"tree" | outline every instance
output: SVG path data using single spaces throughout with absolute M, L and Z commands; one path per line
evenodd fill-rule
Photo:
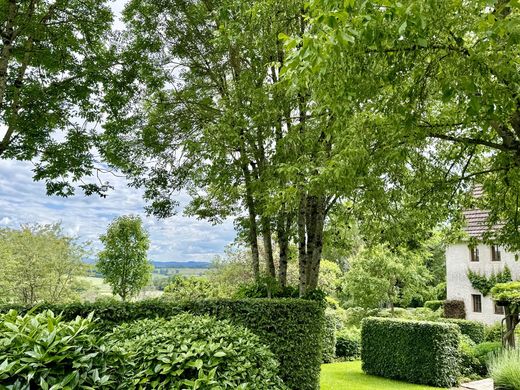
M 32 305 L 38 302 L 50 302 L 57 303 L 70 301 L 78 298 L 77 288 L 80 283 L 79 277 L 86 276 L 86 267 L 83 260 L 87 253 L 85 247 L 77 243 L 75 239 L 65 235 L 60 225 L 30 225 L 23 226 L 18 230 L 6 228 L 0 229 L 0 291 L 2 291 L 2 300 L 11 303 L 17 303 L 27 305 Z
M 150 282 L 153 267 L 149 262 L 147 258 L 147 253 L 150 243 L 148 234 L 143 227 L 141 219 L 137 216 L 123 216 L 115 219 L 109 226 L 106 233 L 99 237 L 105 248 L 98 255 L 97 268 L 103 275 L 105 282 L 111 286 L 113 294 L 117 294 L 125 301 L 135 295 Z
M 305 86 L 317 105 L 328 110 L 343 127 L 358 126 L 373 133 L 375 142 L 388 142 L 393 144 L 387 152 L 407 159 L 409 179 L 387 188 L 404 199 L 414 193 L 416 201 L 411 204 L 418 210 L 427 210 L 437 218 L 438 210 L 449 205 L 454 213 L 461 207 L 478 207 L 490 212 L 488 226 L 499 225 L 498 232 L 487 234 L 485 238 L 502 244 L 512 251 L 520 248 L 519 190 L 520 186 L 520 76 L 518 71 L 520 14 L 517 1 L 504 0 L 471 2 L 431 0 L 383 1 L 330 1 L 316 0 L 309 3 L 310 18 L 307 33 L 287 40 L 286 76 L 299 86 Z M 460 198 L 475 184 L 482 184 L 484 191 L 478 199 Z
M 113 109 L 118 110 L 117 91 L 106 88 L 118 66 L 118 61 L 107 39 L 110 34 L 113 19 L 107 0 L 68 1 L 32 0 L 25 1 L 5 0 L 0 5 L 0 33 L 2 41 L 0 55 L 0 158 L 13 159 L 35 162 L 34 180 L 46 180 L 47 193 L 65 196 L 74 193 L 74 185 L 78 183 L 86 194 L 98 193 L 103 194 L 109 186 L 97 181 L 87 182 L 82 179 L 105 170 L 96 157 L 96 144 L 99 131 L 95 126 Z M 119 89 L 126 88 L 124 82 Z
M 520 282 L 516 281 L 517 282 L 501 283 L 494 286 L 491 290 L 493 299 L 500 305 L 505 306 L 506 331 L 503 337 L 503 344 L 506 344 L 512 348 L 515 348 L 515 330 L 520 322 Z
M 392 309 L 409 290 L 413 290 L 420 286 L 424 286 L 427 278 L 427 273 L 418 256 L 407 250 L 396 250 L 392 251 L 384 244 L 362 249 L 355 257 L 350 260 L 350 268 L 343 280 L 343 291 L 346 295 L 348 304 L 368 308 L 377 308 L 388 304 Z

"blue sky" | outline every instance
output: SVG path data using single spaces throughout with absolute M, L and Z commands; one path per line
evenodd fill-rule
M 232 220 L 225 221 L 222 225 L 214 226 L 204 221 L 182 216 L 182 208 L 189 200 L 186 195 L 180 194 L 177 200 L 181 203 L 180 215 L 164 220 L 158 220 L 152 217 L 146 217 L 143 211 L 144 204 L 140 191 L 133 188 L 128 188 L 124 178 L 110 177 L 110 182 L 115 188 L 107 198 L 87 197 L 81 194 L 68 198 L 52 197 L 46 196 L 44 183 L 32 181 L 32 163 L 26 162 L 0 160 L 0 227 L 17 227 L 21 224 L 36 223 L 47 224 L 61 222 L 67 234 L 77 236 L 83 241 L 92 241 L 94 249 L 99 249 L 99 235 L 103 233 L 112 219 L 120 215 L 135 214 L 142 216 L 145 226 L 151 237 L 150 259 L 157 261 L 210 261 L 214 256 L 222 253 L 226 245 L 234 241 L 235 235 Z M 126 1 L 117 0 L 112 3 L 115 13 L 120 12 Z M 121 23 L 116 23 L 116 27 L 121 27 Z

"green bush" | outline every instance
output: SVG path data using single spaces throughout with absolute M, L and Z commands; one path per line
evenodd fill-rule
M 336 354 L 336 325 L 337 321 L 334 315 L 326 312 L 325 317 L 325 323 L 323 337 L 322 362 L 325 363 L 329 363 L 333 361 Z
M 280 363 L 280 376 L 288 387 L 301 390 L 314 390 L 319 388 L 319 376 L 322 357 L 322 341 L 324 322 L 324 312 L 322 303 L 299 299 L 280 299 L 210 300 L 175 302 L 157 299 L 134 302 L 109 302 L 77 303 L 66 305 L 41 305 L 33 310 L 41 311 L 48 307 L 63 314 L 64 319 L 73 319 L 77 316 L 85 317 L 93 310 L 103 330 L 125 322 L 161 317 L 166 318 L 186 312 L 198 315 L 208 314 L 247 328 L 260 337 L 261 342 L 269 347 Z M 9 309 L 5 306 L 0 308 L 0 312 Z M 29 308 L 19 308 L 25 311 Z
M 455 324 L 460 328 L 461 333 L 468 336 L 477 344 L 482 343 L 485 339 L 485 325 L 479 322 L 475 321 L 456 319 L 446 319 L 443 321 Z
M 515 349 L 505 349 L 500 352 L 495 354 L 490 360 L 489 369 L 490 374 L 494 381 L 497 388 L 505 390 L 520 390 L 520 348 Z
M 466 314 L 464 301 L 458 300 L 446 300 L 443 305 L 444 311 L 444 318 L 461 319 L 466 319 Z
M 434 311 L 438 310 L 438 309 L 443 307 L 444 303 L 444 301 L 442 300 L 430 300 L 432 301 L 427 301 L 424 303 L 424 307 Z
M 112 349 L 128 351 L 128 356 L 120 370 L 128 375 L 122 388 L 132 388 L 137 387 L 161 389 L 207 388 L 232 389 L 281 389 L 285 388 L 277 374 L 278 364 L 269 349 L 261 344 L 258 337 L 245 328 L 235 326 L 227 321 L 219 321 L 207 316 L 195 316 L 188 314 L 183 314 L 167 319 L 146 319 L 118 326 L 108 338 L 109 345 Z
M 485 331 L 485 341 L 492 342 L 502 342 L 502 328 L 500 323 L 497 323 L 493 325 L 486 326 Z
M 86 318 L 77 318 L 70 322 L 63 321 L 60 316 L 56 316 L 49 310 L 36 315 L 28 314 L 21 316 L 13 310 L 0 316 L 0 388 L 24 389 L 41 388 L 39 389 L 86 388 L 115 387 L 119 383 L 118 362 L 124 361 L 123 356 L 111 352 L 103 346 L 105 339 L 95 333 L 91 314 Z
M 457 383 L 458 375 L 458 352 L 460 332 L 457 326 L 447 323 L 414 321 L 380 318 L 368 318 L 363 321 L 362 328 L 362 344 L 361 357 L 363 370 L 368 374 L 391 378 L 404 380 L 408 382 L 431 385 L 441 387 L 451 387 Z
M 360 330 L 356 328 L 343 328 L 336 333 L 336 357 L 342 359 L 349 361 L 358 359 L 360 357 L 361 347 L 361 337 Z

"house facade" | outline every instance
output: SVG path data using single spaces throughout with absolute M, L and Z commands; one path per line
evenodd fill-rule
M 461 300 L 465 302 L 466 319 L 479 321 L 488 324 L 499 322 L 504 318 L 502 307 L 496 306 L 490 295 L 485 296 L 473 287 L 468 277 L 468 270 L 487 276 L 499 273 L 507 266 L 511 272 L 513 280 L 520 280 L 520 261 L 516 261 L 514 253 L 507 252 L 501 246 L 484 244 L 482 240 L 482 234 L 487 231 L 486 220 L 489 213 L 479 210 L 469 210 L 464 213 L 466 224 L 465 230 L 468 236 L 476 241 L 477 245 L 471 245 L 469 240 L 465 242 L 461 242 L 448 246 L 446 250 L 447 294 L 447 300 Z

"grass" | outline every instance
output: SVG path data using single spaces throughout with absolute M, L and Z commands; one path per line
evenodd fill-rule
M 494 380 L 496 385 L 503 389 L 520 390 L 520 348 L 516 349 L 506 349 L 494 356 L 491 360 L 490 367 L 489 367 L 491 376 Z
M 327 364 L 321 365 L 321 390 L 334 390 L 338 389 L 359 390 L 421 390 L 434 389 L 439 390 L 439 388 L 430 387 L 422 385 L 416 385 L 403 382 L 386 379 L 374 376 L 366 375 L 361 369 L 361 361 L 346 362 Z

